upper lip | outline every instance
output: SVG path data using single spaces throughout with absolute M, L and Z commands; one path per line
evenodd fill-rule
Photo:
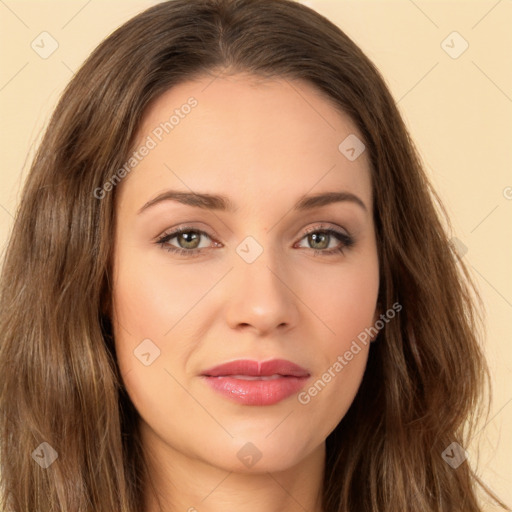
M 258 376 L 269 376 L 276 375 L 300 377 L 307 377 L 310 375 L 308 371 L 300 366 L 290 361 L 282 359 L 274 359 L 266 361 L 246 360 L 236 360 L 231 362 L 227 362 L 203 371 L 201 375 L 214 377 L 235 375 Z

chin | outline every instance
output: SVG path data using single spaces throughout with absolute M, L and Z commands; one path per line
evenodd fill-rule
M 245 436 L 237 436 L 229 448 L 220 450 L 214 457 L 217 462 L 215 465 L 229 471 L 240 473 L 253 474 L 284 471 L 295 466 L 310 455 L 314 448 L 308 449 L 306 440 L 291 441 L 289 437 L 272 434 L 265 440 L 266 433 L 255 437 Z M 231 452 L 232 456 L 226 457 L 227 453 Z M 269 438 L 275 435 L 274 439 Z

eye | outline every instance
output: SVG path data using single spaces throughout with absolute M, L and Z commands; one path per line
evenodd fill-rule
M 201 246 L 201 238 L 213 239 L 206 231 L 184 226 L 177 229 L 169 233 L 165 233 L 155 242 L 167 251 L 172 253 L 189 257 L 194 257 L 202 254 L 204 250 L 212 247 L 212 243 Z M 347 249 L 354 245 L 354 240 L 350 235 L 334 229 L 321 226 L 308 229 L 301 241 L 305 239 L 316 255 L 323 255 L 328 256 L 342 253 Z M 222 247 L 221 243 L 213 241 L 213 247 Z M 294 247 L 303 248 L 305 246 L 295 244 Z M 170 242 L 176 239 L 177 246 Z M 331 245 L 334 241 L 335 245 Z
M 314 255 L 331 255 L 343 253 L 347 249 L 354 245 L 354 239 L 349 235 L 338 230 L 320 227 L 316 227 L 307 231 L 306 235 L 302 239 L 302 240 L 306 239 L 307 242 L 314 251 Z M 338 243 L 333 246 L 331 242 L 336 242 L 337 239 Z
M 166 233 L 155 242 L 169 252 L 189 256 L 199 255 L 205 249 L 209 247 L 208 245 L 201 247 L 200 246 L 201 237 L 211 238 L 206 232 L 197 229 L 185 227 L 181 227 L 170 233 Z M 169 242 L 175 238 L 180 247 L 177 247 Z M 222 245 L 217 242 L 213 242 L 217 247 Z

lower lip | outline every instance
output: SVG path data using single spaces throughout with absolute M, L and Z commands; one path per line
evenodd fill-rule
M 228 376 L 213 377 L 203 376 L 207 383 L 216 391 L 237 403 L 261 406 L 271 405 L 279 402 L 300 391 L 308 377 L 285 377 L 269 380 L 249 380 L 239 379 Z

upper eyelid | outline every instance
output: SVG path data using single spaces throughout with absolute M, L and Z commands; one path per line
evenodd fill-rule
M 321 231 L 333 231 L 347 236 L 351 236 L 349 232 L 344 228 L 340 228 L 339 226 L 335 227 L 334 227 L 329 223 L 321 223 L 322 225 L 320 226 L 314 226 L 310 228 L 306 228 L 304 232 L 304 235 L 308 234 L 312 232 Z M 340 230 L 342 230 L 346 233 L 341 233 Z
M 157 239 L 173 234 L 175 236 L 181 232 L 195 231 L 205 235 L 211 238 L 219 238 L 219 235 L 212 229 L 210 229 L 212 233 L 211 234 L 205 229 L 186 224 L 182 225 L 179 225 L 173 228 L 165 230 L 162 234 L 157 237 Z

